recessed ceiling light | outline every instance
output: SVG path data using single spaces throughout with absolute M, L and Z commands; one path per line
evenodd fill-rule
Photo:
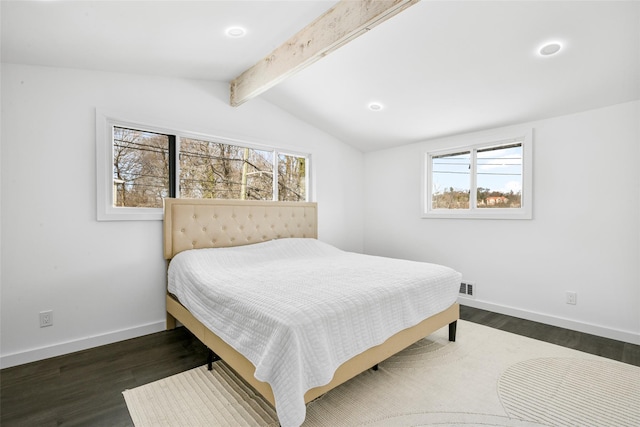
M 230 27 L 225 30 L 226 35 L 233 38 L 237 38 L 244 37 L 247 32 L 245 28 L 239 27 L 235 26 L 237 27 Z
M 561 50 L 562 46 L 560 43 L 556 42 L 552 42 L 544 45 L 539 49 L 539 54 L 542 56 L 548 56 L 553 55 L 557 53 Z
M 384 108 L 383 104 L 382 104 L 378 102 L 372 102 L 368 104 L 368 109 L 372 111 L 380 111 Z

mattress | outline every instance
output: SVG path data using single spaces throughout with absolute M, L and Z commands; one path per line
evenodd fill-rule
M 307 390 L 329 383 L 336 369 L 347 360 L 372 347 L 382 343 L 391 336 L 451 306 L 457 299 L 461 275 L 452 269 L 441 265 L 365 255 L 343 251 L 315 239 L 280 239 L 261 243 L 238 247 L 190 250 L 179 253 L 171 261 L 168 272 L 168 289 L 202 323 L 254 364 L 256 379 L 269 383 L 273 391 L 279 420 L 283 427 L 298 426 L 305 420 L 304 394 Z

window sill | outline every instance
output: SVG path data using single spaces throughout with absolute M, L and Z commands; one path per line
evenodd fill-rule
M 163 220 L 163 208 L 144 208 L 122 207 L 109 207 L 103 210 L 99 210 L 97 217 L 98 221 L 119 221 L 146 220 L 144 221 L 153 220 Z
M 532 220 L 532 213 L 528 211 L 519 209 L 517 211 L 501 209 L 491 209 L 486 211 L 482 210 L 468 211 L 432 211 L 422 213 L 422 219 L 482 219 L 505 220 Z

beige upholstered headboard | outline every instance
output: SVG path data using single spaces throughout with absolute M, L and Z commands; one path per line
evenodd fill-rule
M 286 202 L 198 199 L 176 199 L 166 198 L 164 202 L 164 257 L 169 260 L 179 252 L 190 249 L 238 246 L 262 242 L 279 238 L 299 237 L 310 238 L 317 238 L 317 204 L 305 202 Z

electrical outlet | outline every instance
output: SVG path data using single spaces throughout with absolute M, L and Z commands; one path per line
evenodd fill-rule
M 576 305 L 577 303 L 577 292 L 569 291 L 567 291 L 566 294 L 566 302 L 567 304 Z
M 48 311 L 44 311 L 39 313 L 40 325 L 41 329 L 43 327 L 52 326 L 53 324 L 53 312 L 54 311 L 50 310 Z

